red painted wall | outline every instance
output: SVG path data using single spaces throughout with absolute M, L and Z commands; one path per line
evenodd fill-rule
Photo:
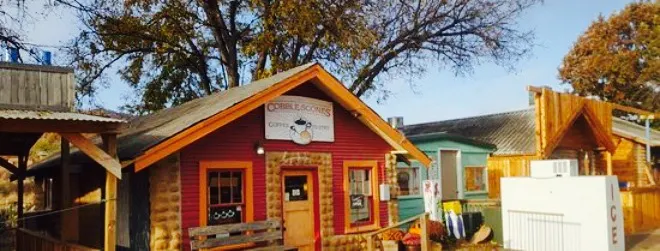
M 189 239 L 187 235 L 187 228 L 199 226 L 199 173 L 199 160 L 239 161 L 252 161 L 253 165 L 254 189 L 254 214 L 255 220 L 266 220 L 265 156 L 258 156 L 254 150 L 254 143 L 261 140 L 266 151 L 275 151 L 324 152 L 332 154 L 333 162 L 333 182 L 335 223 L 334 221 L 335 234 L 343 234 L 344 230 L 343 161 L 348 160 L 377 160 L 379 168 L 379 184 L 384 181 L 384 156 L 392 149 L 387 143 L 344 109 L 338 103 L 334 104 L 335 142 L 314 142 L 304 146 L 298 145 L 290 141 L 276 140 L 264 140 L 264 107 L 259 108 L 188 146 L 180 151 L 181 170 L 182 196 L 182 227 L 184 235 L 184 247 L 189 250 Z M 285 95 L 304 96 L 330 101 L 333 100 L 311 84 L 305 84 L 291 91 Z M 381 225 L 385 226 L 388 221 L 387 206 L 386 202 L 379 202 Z

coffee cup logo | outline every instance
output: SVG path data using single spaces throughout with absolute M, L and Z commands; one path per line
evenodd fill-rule
M 302 117 L 300 117 L 294 121 L 292 126 L 290 128 L 290 136 L 293 141 L 298 144 L 305 145 L 311 142 L 313 138 L 312 123 L 308 121 Z

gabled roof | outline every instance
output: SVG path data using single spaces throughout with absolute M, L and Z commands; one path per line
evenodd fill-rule
M 430 133 L 422 134 L 407 136 L 408 139 L 415 143 L 423 141 L 436 140 L 449 140 L 462 143 L 487 149 L 491 150 L 495 150 L 496 146 L 493 144 L 456 134 L 444 132 L 438 132 L 436 133 Z
M 533 108 L 524 110 L 492 114 L 449 120 L 409 125 L 400 128 L 407 137 L 413 138 L 421 135 L 433 133 L 447 133 L 454 134 L 495 145 L 496 149 L 492 154 L 499 155 L 523 155 L 536 153 L 535 144 L 535 117 Z
M 118 137 L 118 157 L 125 163 L 134 163 L 136 171 L 144 168 L 169 155 L 251 111 L 271 100 L 302 84 L 310 82 L 314 84 L 346 109 L 350 111 L 369 128 L 379 135 L 395 149 L 400 152 L 405 152 L 411 157 L 428 166 L 431 160 L 411 143 L 401 134 L 392 128 L 372 110 L 355 96 L 342 84 L 315 62 L 297 67 L 258 81 L 217 93 L 131 120 L 128 125 Z M 57 159 L 52 159 L 36 166 L 57 164 Z M 72 153 L 72 160 L 78 153 Z

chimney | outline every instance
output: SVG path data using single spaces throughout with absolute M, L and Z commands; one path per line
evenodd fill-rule
M 393 128 L 398 129 L 404 126 L 403 116 L 396 116 L 394 117 L 389 117 L 387 120 L 389 125 Z

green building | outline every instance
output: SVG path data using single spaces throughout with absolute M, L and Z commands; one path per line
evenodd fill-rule
M 443 132 L 433 132 L 431 133 L 412 134 L 406 133 L 407 138 L 413 142 L 417 147 L 433 159 L 433 163 L 429 169 L 422 168 L 418 163 L 412 162 L 410 166 L 406 165 L 399 166 L 397 176 L 400 193 L 398 198 L 399 204 L 399 215 L 402 220 L 424 212 L 422 189 L 423 180 L 430 179 L 437 179 L 442 181 L 442 199 L 488 199 L 487 159 L 490 153 L 496 149 L 494 145 L 455 134 Z M 403 131 L 406 131 L 404 126 Z

